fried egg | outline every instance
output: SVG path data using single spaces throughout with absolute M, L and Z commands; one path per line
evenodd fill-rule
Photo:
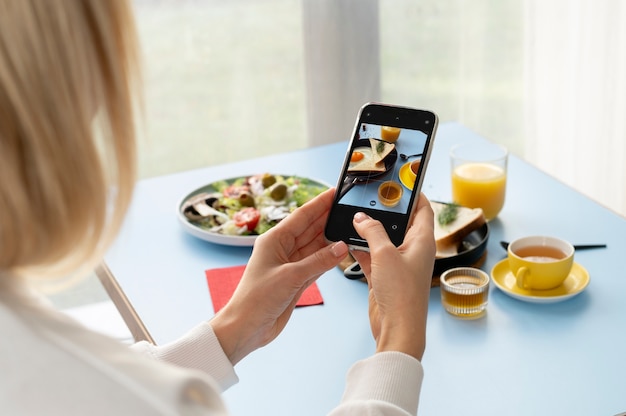
M 351 157 L 349 166 L 349 170 L 360 170 L 358 166 L 365 166 L 371 163 L 372 159 L 373 159 L 373 155 L 371 147 L 366 147 L 362 146 L 354 148 Z
M 371 147 L 355 147 L 353 151 L 348 169 L 348 171 L 372 171 L 377 172 L 384 171 L 385 169 L 384 163 L 376 163 L 374 160 L 374 154 Z M 363 156 L 354 157 L 357 153 Z

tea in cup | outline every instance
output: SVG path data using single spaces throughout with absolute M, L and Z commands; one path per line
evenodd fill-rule
M 445 271 L 440 277 L 440 285 L 442 305 L 447 312 L 458 317 L 467 318 L 477 318 L 482 316 L 487 306 L 489 284 L 490 280 L 489 275 L 482 270 L 470 267 L 459 267 Z
M 414 183 L 418 174 L 421 163 L 421 158 L 420 158 L 408 163 L 409 164 L 408 175 L 411 181 L 411 183 Z
M 555 288 L 561 285 L 569 275 L 574 263 L 574 247 L 568 242 L 554 237 L 542 236 L 531 236 L 518 239 L 509 244 L 508 250 L 508 257 L 509 267 L 516 279 L 517 286 L 522 289 L 533 290 L 546 290 Z
M 381 184 L 378 189 L 378 197 L 381 203 L 386 206 L 390 207 L 394 207 L 400 202 L 403 192 L 402 187 L 397 182 L 393 181 L 386 181 Z
M 419 171 L 419 170 L 421 163 L 421 159 L 417 159 L 410 163 L 410 170 L 412 177 L 416 177 Z
M 496 217 L 504 205 L 507 173 L 508 152 L 505 147 L 493 144 L 462 144 L 453 147 L 450 154 L 451 159 L 452 193 L 452 198 L 455 203 L 468 208 L 481 208 L 486 219 L 490 220 Z

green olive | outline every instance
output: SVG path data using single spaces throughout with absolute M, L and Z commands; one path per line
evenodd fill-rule
M 239 197 L 239 201 L 242 206 L 250 207 L 254 207 L 255 203 L 254 199 L 251 194 L 247 192 L 242 192 Z
M 277 185 L 271 190 L 270 195 L 273 200 L 278 201 L 283 200 L 285 197 L 287 193 L 287 187 L 286 185 L 281 183 Z
M 270 174 L 265 174 L 262 178 L 262 184 L 264 188 L 268 188 L 274 184 L 275 183 L 276 183 L 276 177 Z

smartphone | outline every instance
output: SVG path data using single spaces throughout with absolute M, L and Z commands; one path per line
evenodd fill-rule
M 367 103 L 359 110 L 353 133 L 338 181 L 334 198 L 325 229 L 325 238 L 330 241 L 345 241 L 352 249 L 369 250 L 366 240 L 360 237 L 353 226 L 353 215 L 360 211 L 378 220 L 383 224 L 391 241 L 397 246 L 401 244 L 415 209 L 430 156 L 438 123 L 438 116 L 430 111 L 378 103 Z

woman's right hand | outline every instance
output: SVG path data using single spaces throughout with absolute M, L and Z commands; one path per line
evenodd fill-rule
M 371 328 L 377 347 L 377 352 L 388 351 L 398 351 L 411 355 L 420 361 L 424 352 L 427 310 L 436 249 L 434 238 L 434 214 L 427 199 L 422 193 L 419 198 L 416 213 L 401 245 L 397 247 L 390 241 L 382 224 L 363 213 L 356 213 L 353 223 L 360 236 L 368 241 L 370 252 L 354 251 L 352 254 L 359 263 L 367 279 L 369 288 L 369 311 Z

